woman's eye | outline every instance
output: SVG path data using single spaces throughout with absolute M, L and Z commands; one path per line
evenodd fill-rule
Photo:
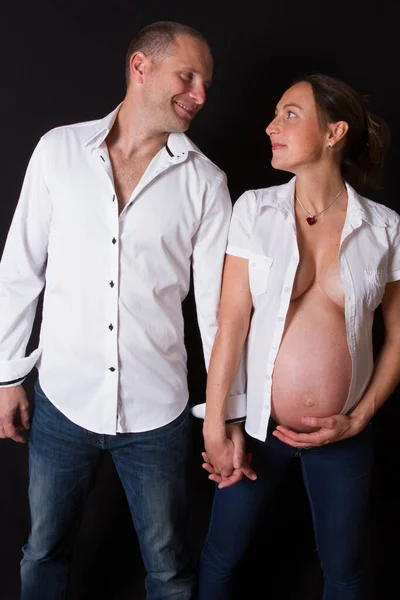
M 287 116 L 289 118 L 297 117 L 296 116 L 296 114 L 292 111 L 288 111 Z

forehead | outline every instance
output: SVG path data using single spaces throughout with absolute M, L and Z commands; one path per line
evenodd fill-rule
M 299 82 L 288 89 L 283 95 L 278 104 L 278 108 L 289 105 L 296 105 L 306 112 L 308 113 L 313 112 L 317 113 L 317 109 L 311 84 L 307 82 Z
M 204 76 L 211 77 L 213 70 L 213 59 L 207 43 L 202 40 L 194 38 L 188 35 L 177 35 L 165 60 L 167 62 L 189 68 L 200 73 Z

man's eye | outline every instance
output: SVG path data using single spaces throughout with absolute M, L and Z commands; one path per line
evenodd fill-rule
M 287 116 L 289 118 L 297 117 L 296 116 L 296 114 L 292 111 L 288 111 Z
M 189 80 L 187 81 L 191 81 L 193 78 L 193 73 L 189 72 L 184 72 L 182 75 L 184 79 Z

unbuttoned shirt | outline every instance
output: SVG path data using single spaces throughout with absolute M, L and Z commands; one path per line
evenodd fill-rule
M 287 184 L 245 192 L 234 204 L 227 250 L 227 254 L 248 259 L 249 281 L 254 309 L 241 368 L 245 371 L 238 373 L 243 388 L 238 387 L 235 396 L 228 400 L 229 419 L 246 417 L 245 431 L 261 441 L 266 439 L 271 406 L 271 388 L 275 362 L 281 343 L 299 259 L 294 208 L 295 176 Z M 400 279 L 400 217 L 395 211 L 359 195 L 350 185 L 346 184 L 348 196 L 347 214 L 342 232 L 338 260 L 344 292 L 347 341 L 352 364 L 352 375 L 347 400 L 341 413 L 348 413 L 359 401 L 372 375 L 373 361 L 372 331 L 374 312 L 382 300 L 386 283 Z M 201 409 L 199 405 L 192 410 L 200 416 Z M 243 385 L 247 380 L 247 390 Z
M 170 134 L 166 145 L 153 158 L 120 215 L 113 180 L 113 173 L 105 141 L 121 105 L 104 119 L 54 129 L 41 138 L 30 160 L 0 265 L 0 381 L 3 386 L 17 385 L 36 365 L 43 390 L 56 407 L 73 422 L 91 431 L 110 434 L 151 430 L 169 423 L 182 412 L 188 401 L 187 368 L 182 302 L 189 292 L 192 264 L 194 291 L 206 368 L 216 330 L 221 277 L 232 205 L 224 173 L 214 164 L 183 134 Z M 26 349 L 33 325 L 38 298 L 44 286 L 43 309 L 38 348 L 26 357 Z

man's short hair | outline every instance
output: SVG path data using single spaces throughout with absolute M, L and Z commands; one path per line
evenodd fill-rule
M 125 66 L 126 82 L 129 83 L 130 73 L 130 69 L 129 65 L 131 57 L 135 52 L 142 51 L 151 58 L 155 60 L 165 57 L 178 35 L 186 35 L 204 42 L 208 45 L 208 42 L 204 35 L 192 27 L 179 23 L 171 21 L 159 21 L 148 25 L 141 30 L 139 32 L 130 43 L 126 55 Z

